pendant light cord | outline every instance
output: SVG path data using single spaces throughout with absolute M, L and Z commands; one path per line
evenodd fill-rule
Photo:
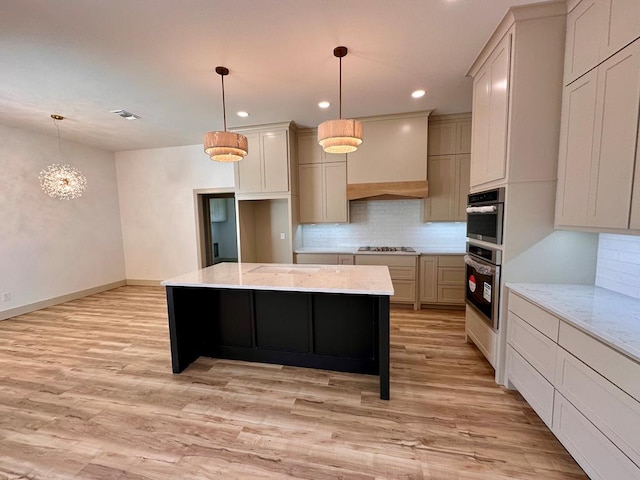
M 339 60 L 339 118 L 342 119 L 342 57 L 340 57 Z
M 225 95 L 224 84 L 224 75 L 221 75 L 222 89 L 222 93 L 223 113 L 223 119 L 224 129 L 225 133 L 227 131 L 226 116 Z
M 58 143 L 60 156 L 61 163 L 63 158 L 61 146 L 61 142 L 59 130 L 58 122 L 56 119 L 52 119 L 56 128 L 57 132 Z

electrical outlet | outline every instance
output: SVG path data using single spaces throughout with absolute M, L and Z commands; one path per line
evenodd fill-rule
M 6 292 L 2 293 L 2 302 L 9 302 L 11 299 L 11 292 Z
M 285 233 L 283 232 L 280 233 L 280 238 L 281 240 L 285 240 Z

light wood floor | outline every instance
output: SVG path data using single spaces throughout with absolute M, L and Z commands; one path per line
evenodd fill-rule
M 0 479 L 99 479 L 122 480 L 161 479 L 451 479 L 570 479 L 587 478 L 520 395 L 495 385 L 492 370 L 475 347 L 464 342 L 463 312 L 393 310 L 391 321 L 391 401 L 378 399 L 378 377 L 201 358 L 180 375 L 171 374 L 165 298 L 162 287 L 123 287 L 0 322 Z

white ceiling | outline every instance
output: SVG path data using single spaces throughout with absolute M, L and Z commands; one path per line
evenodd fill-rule
M 292 120 L 306 128 L 338 116 L 338 60 L 332 53 L 337 45 L 346 45 L 350 52 L 343 60 L 343 117 L 357 117 L 432 109 L 437 115 L 471 111 L 471 80 L 464 75 L 488 38 L 509 7 L 539 0 L 54 0 L 0 0 L 0 123 L 55 136 L 52 112 L 68 118 L 59 125 L 62 138 L 114 151 L 198 144 L 206 131 L 222 129 L 221 78 L 213 71 L 218 64 L 231 69 L 225 83 L 228 126 L 235 127 Z M 143 117 L 131 122 L 109 112 L 121 108 Z M 410 93 L 421 87 L 429 92 L 421 99 L 412 99 Z M 333 102 L 329 110 L 320 110 L 316 105 L 321 99 Z M 234 115 L 237 110 L 249 110 L 250 117 L 242 119 Z

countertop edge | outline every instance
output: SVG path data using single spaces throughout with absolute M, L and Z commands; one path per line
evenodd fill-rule
M 543 303 L 538 299 L 532 296 L 525 290 L 523 290 L 524 286 L 530 287 L 531 284 L 524 284 L 507 282 L 505 286 L 528 301 L 549 313 L 557 317 L 583 332 L 589 335 L 607 345 L 613 349 L 635 361 L 640 363 L 640 350 L 621 343 L 618 339 L 613 336 L 609 335 L 605 332 L 586 323 L 572 313 L 562 309 Z M 606 290 L 602 288 L 589 285 L 584 286 L 621 295 L 616 292 Z M 637 301 L 640 305 L 640 300 Z
M 318 289 L 302 287 L 269 286 L 251 285 L 215 284 L 163 281 L 159 283 L 166 287 L 186 287 L 215 288 L 241 290 L 280 291 L 306 293 L 350 294 L 374 296 L 390 296 L 394 294 L 394 291 L 374 291 L 370 290 L 366 291 L 347 289 Z

